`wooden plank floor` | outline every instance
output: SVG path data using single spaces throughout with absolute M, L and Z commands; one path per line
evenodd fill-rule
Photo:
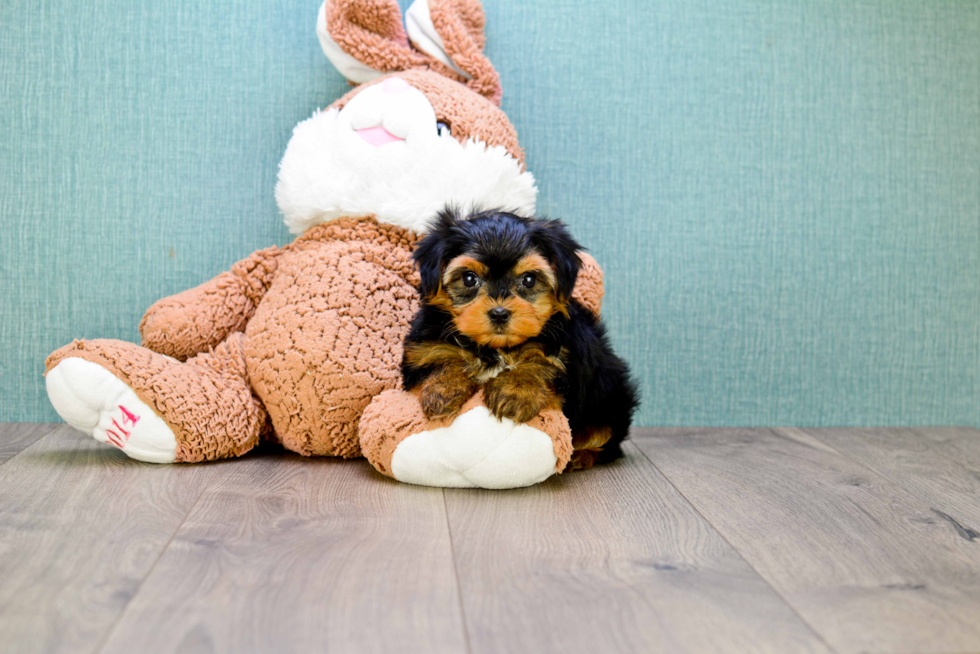
M 586 472 L 563 475 L 531 488 L 511 491 L 440 490 L 403 485 L 378 475 L 365 462 L 302 458 L 268 449 L 231 461 L 189 466 L 143 465 L 62 425 L 0 424 L 0 651 L 27 652 L 523 652 L 980 652 L 980 432 L 966 428 L 866 429 L 640 429 L 620 462 Z

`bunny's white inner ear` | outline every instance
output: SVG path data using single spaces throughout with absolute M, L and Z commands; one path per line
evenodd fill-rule
M 343 50 L 331 37 L 328 31 L 326 13 L 327 1 L 325 0 L 319 9 L 316 28 L 317 35 L 324 53 L 334 66 L 344 77 L 352 82 L 361 84 L 379 77 L 384 73 L 367 66 Z
M 436 30 L 431 19 L 427 0 L 415 0 L 405 14 L 406 28 L 409 38 L 419 49 L 448 66 L 467 80 L 471 80 L 472 76 L 461 69 L 453 62 L 446 52 L 443 40 Z

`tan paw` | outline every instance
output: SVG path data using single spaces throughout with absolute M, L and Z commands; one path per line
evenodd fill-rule
M 424 415 L 429 419 L 434 419 L 451 416 L 459 411 L 472 394 L 471 390 L 462 391 L 442 385 L 433 384 L 424 386 L 420 394 L 419 399 Z
M 486 404 L 493 416 L 499 419 L 507 418 L 519 423 L 526 423 L 535 416 L 548 404 L 551 399 L 547 386 L 539 381 L 525 376 L 515 378 L 507 375 L 501 375 L 485 383 L 484 392 Z

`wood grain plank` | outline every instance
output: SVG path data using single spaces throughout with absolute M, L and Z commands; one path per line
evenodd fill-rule
M 108 652 L 175 652 L 198 651 L 237 652 L 463 652 L 466 648 L 442 490 L 400 484 L 376 474 L 366 462 L 279 455 L 236 462 L 233 475 L 205 493 L 127 609 L 103 651 Z
M 922 438 L 927 439 L 941 453 L 960 462 L 974 472 L 980 471 L 980 430 L 969 427 L 918 427 L 910 429 Z
M 667 477 L 773 587 L 839 652 L 951 652 L 980 650 L 980 540 L 965 538 L 946 521 L 938 517 L 926 502 L 800 430 L 736 429 L 645 429 L 635 442 Z
M 0 467 L 0 643 L 16 652 L 93 652 L 162 552 L 214 473 L 215 467 L 159 466 L 132 461 L 121 453 L 62 424 Z
M 827 652 L 825 645 L 679 494 L 634 447 L 627 445 L 625 460 L 584 472 L 565 474 L 528 489 L 509 491 L 446 490 L 446 497 L 466 621 L 472 651 L 478 654 L 496 652 L 756 652 Z
M 933 513 L 957 526 L 967 534 L 971 532 L 980 538 L 980 467 L 973 468 L 954 453 L 944 454 L 938 444 L 923 434 L 933 430 L 925 428 L 837 428 L 833 429 L 807 429 L 803 430 L 831 447 L 907 490 L 929 504 Z
M 0 423 L 0 466 L 4 463 L 15 456 L 45 435 L 60 427 L 58 423 Z

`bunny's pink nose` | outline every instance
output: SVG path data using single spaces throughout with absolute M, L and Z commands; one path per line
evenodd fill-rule
M 396 136 L 387 131 L 383 126 L 377 126 L 376 127 L 358 130 L 354 130 L 362 139 L 371 145 L 377 147 L 404 140 L 403 138 Z
M 393 94 L 407 91 L 410 87 L 406 81 L 397 76 L 395 77 L 391 77 L 384 81 L 382 88 L 384 92 Z

